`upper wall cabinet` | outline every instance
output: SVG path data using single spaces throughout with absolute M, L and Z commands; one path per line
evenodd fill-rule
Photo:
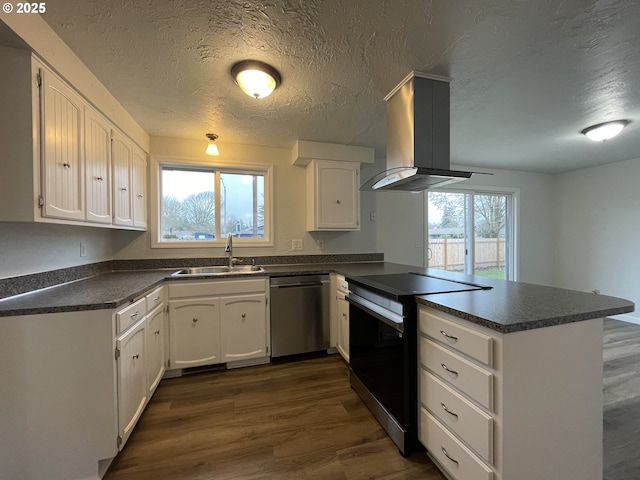
M 292 151 L 292 164 L 306 167 L 307 181 L 307 231 L 352 231 L 360 229 L 360 214 L 359 169 L 360 163 L 374 163 L 374 149 L 365 147 L 305 141 L 297 141 Z
M 27 51 L 0 47 L 0 97 L 3 107 L 0 111 L 0 122 L 3 132 L 0 142 L 0 165 L 4 173 L 0 178 L 0 221 L 27 221 L 74 224 L 89 224 L 146 230 L 146 154 L 72 87 Z M 129 151 L 124 174 L 115 168 L 115 156 L 119 154 L 112 146 L 112 131 L 118 131 Z M 115 181 L 121 176 L 114 177 L 115 172 L 127 178 L 127 204 L 123 207 L 127 212 L 125 221 L 115 214 L 114 208 L 120 208 L 120 195 L 116 195 Z
M 347 231 L 360 229 L 359 184 L 359 164 L 352 162 L 343 162 L 312 160 L 307 167 L 307 231 Z

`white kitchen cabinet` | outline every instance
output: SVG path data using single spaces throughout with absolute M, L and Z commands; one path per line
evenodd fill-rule
M 0 142 L 2 175 L 0 179 L 0 221 L 56 223 L 99 226 L 113 225 L 119 228 L 146 229 L 146 188 L 146 155 L 139 147 L 93 107 L 88 98 L 65 81 L 28 51 L 0 47 L 0 83 L 3 87 L 0 91 L 0 123 L 4 127 Z M 113 154 L 111 142 L 111 131 L 116 132 L 116 168 L 111 163 Z M 117 178 L 119 188 L 125 188 L 128 195 L 115 195 L 114 183 Z M 117 200 L 118 213 L 112 212 Z M 121 168 L 126 161 L 126 168 Z M 133 194 L 137 201 L 132 201 Z
M 353 162 L 311 160 L 307 166 L 307 231 L 351 231 L 360 229 L 359 182 L 359 163 Z
M 131 159 L 131 183 L 132 189 L 131 198 L 132 218 L 133 226 L 137 228 L 143 229 L 147 228 L 147 171 L 147 157 L 144 151 L 134 144 L 132 144 Z
M 42 139 L 42 196 L 43 200 L 42 211 L 43 216 L 73 220 L 85 220 L 84 183 L 83 119 L 85 102 L 74 90 L 52 72 L 44 68 L 40 68 L 41 119 L 43 132 Z
M 267 357 L 266 326 L 266 294 L 254 294 L 252 295 L 240 295 L 220 297 L 221 313 L 221 332 L 220 336 L 222 361 L 227 362 Z
M 119 449 L 123 447 L 142 413 L 147 401 L 147 393 L 145 361 L 145 336 L 146 318 L 144 317 L 122 335 L 116 339 L 116 353 L 118 388 L 118 421 Z
M 170 345 L 169 368 L 174 369 L 213 364 L 227 363 L 227 367 L 261 363 L 268 358 L 269 332 L 268 281 L 265 277 L 248 279 L 220 279 L 172 282 L 169 286 L 169 305 Z
M 165 306 L 162 304 L 157 306 L 147 314 L 146 335 L 145 341 L 147 386 L 149 399 L 154 392 L 163 376 L 165 371 L 165 364 L 166 323 Z
M 131 200 L 132 194 L 132 145 L 130 140 L 118 130 L 112 130 L 112 137 L 111 141 L 112 155 L 113 197 L 113 224 L 121 226 L 133 226 L 133 213 Z
M 86 200 L 86 221 L 107 224 L 112 222 L 111 203 L 111 125 L 108 120 L 89 105 L 85 105 L 84 127 L 85 149 L 85 178 Z
M 602 319 L 592 320 L 504 334 L 422 305 L 419 309 L 419 394 L 418 429 L 419 439 L 437 465 L 453 480 L 482 479 L 507 480 L 538 480 L 542 478 L 560 478 L 569 480 L 602 479 Z
M 336 321 L 337 331 L 337 340 L 336 347 L 341 356 L 349 363 L 349 304 L 345 297 L 348 293 L 348 283 L 343 275 L 336 275 L 336 311 L 337 317 Z
M 178 300 L 171 299 L 169 303 L 170 333 L 170 360 L 172 368 L 184 368 L 217 363 L 221 363 L 220 348 L 220 316 L 219 299 L 215 297 L 205 297 L 192 299 Z

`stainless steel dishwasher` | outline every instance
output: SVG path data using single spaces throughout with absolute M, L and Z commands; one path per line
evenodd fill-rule
M 330 343 L 330 329 L 329 306 L 330 291 L 328 275 L 302 275 L 298 276 L 272 277 L 270 281 L 271 342 L 271 358 L 327 350 Z

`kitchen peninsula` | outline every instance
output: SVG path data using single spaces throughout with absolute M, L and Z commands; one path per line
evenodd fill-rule
M 350 276 L 387 274 L 418 271 L 452 279 L 465 279 L 491 285 L 493 289 L 419 297 L 421 343 L 450 359 L 458 355 L 464 365 L 486 370 L 493 379 L 491 404 L 484 409 L 473 399 L 461 398 L 492 419 L 491 459 L 480 460 L 490 471 L 486 478 L 503 480 L 535 478 L 515 475 L 513 469 L 527 467 L 532 456 L 539 465 L 541 456 L 555 449 L 554 455 L 569 459 L 582 458 L 574 473 L 561 478 L 598 478 L 602 469 L 602 317 L 633 311 L 633 303 L 614 297 L 449 273 L 384 262 L 326 263 L 297 265 L 264 265 L 265 271 L 254 278 L 305 273 L 338 273 Z M 115 400 L 95 392 L 98 386 L 111 386 L 110 391 L 116 391 L 112 365 L 115 331 L 114 312 L 163 284 L 174 285 L 186 280 L 169 276 L 175 269 L 148 271 L 115 271 L 0 300 L 0 323 L 6 348 L 2 348 L 0 377 L 4 393 L 0 401 L 3 430 L 12 433 L 1 440 L 0 478 L 40 478 L 45 471 L 49 478 L 100 479 L 111 458 L 118 452 L 114 425 L 93 422 L 101 433 L 89 436 L 74 429 L 96 414 L 96 409 L 114 410 Z M 481 363 L 462 346 L 452 346 L 431 338 L 433 321 L 475 338 L 491 338 L 492 354 L 489 364 Z M 437 425 L 431 431 L 439 432 L 436 439 L 420 436 L 422 442 L 458 441 L 470 458 L 482 456 L 483 449 L 460 438 L 430 413 L 429 401 L 420 391 L 424 425 Z M 455 398 L 466 396 L 463 389 L 436 378 L 427 359 L 421 355 L 421 373 Z M 472 478 L 455 471 L 464 462 L 445 447 L 452 460 L 434 459 L 456 479 Z M 556 432 L 544 431 L 543 426 L 565 421 L 567 437 L 557 437 Z M 108 337 L 99 347 L 91 342 L 101 335 Z M 568 437 L 581 439 L 571 444 L 556 444 Z M 580 396 L 581 401 L 568 410 L 567 404 Z

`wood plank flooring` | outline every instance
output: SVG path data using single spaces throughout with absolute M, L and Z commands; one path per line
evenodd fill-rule
M 295 479 L 360 480 L 371 479 L 406 480 L 446 480 L 423 452 L 404 459 L 349 385 L 347 368 L 338 355 L 297 362 L 207 373 L 162 381 L 126 446 L 111 466 L 104 480 L 156 480 Z M 640 480 L 640 326 L 606 319 L 604 337 L 604 480 Z
M 299 362 L 252 367 L 164 380 L 156 392 L 124 449 L 109 470 L 105 480 L 305 479 L 358 480 L 372 479 L 441 480 L 445 479 L 423 452 L 404 459 L 349 384 L 347 367 L 338 354 Z
M 603 480 L 640 480 L 640 325 L 608 319 L 605 321 L 604 334 L 604 437 L 603 441 L 604 455 L 604 471 Z

